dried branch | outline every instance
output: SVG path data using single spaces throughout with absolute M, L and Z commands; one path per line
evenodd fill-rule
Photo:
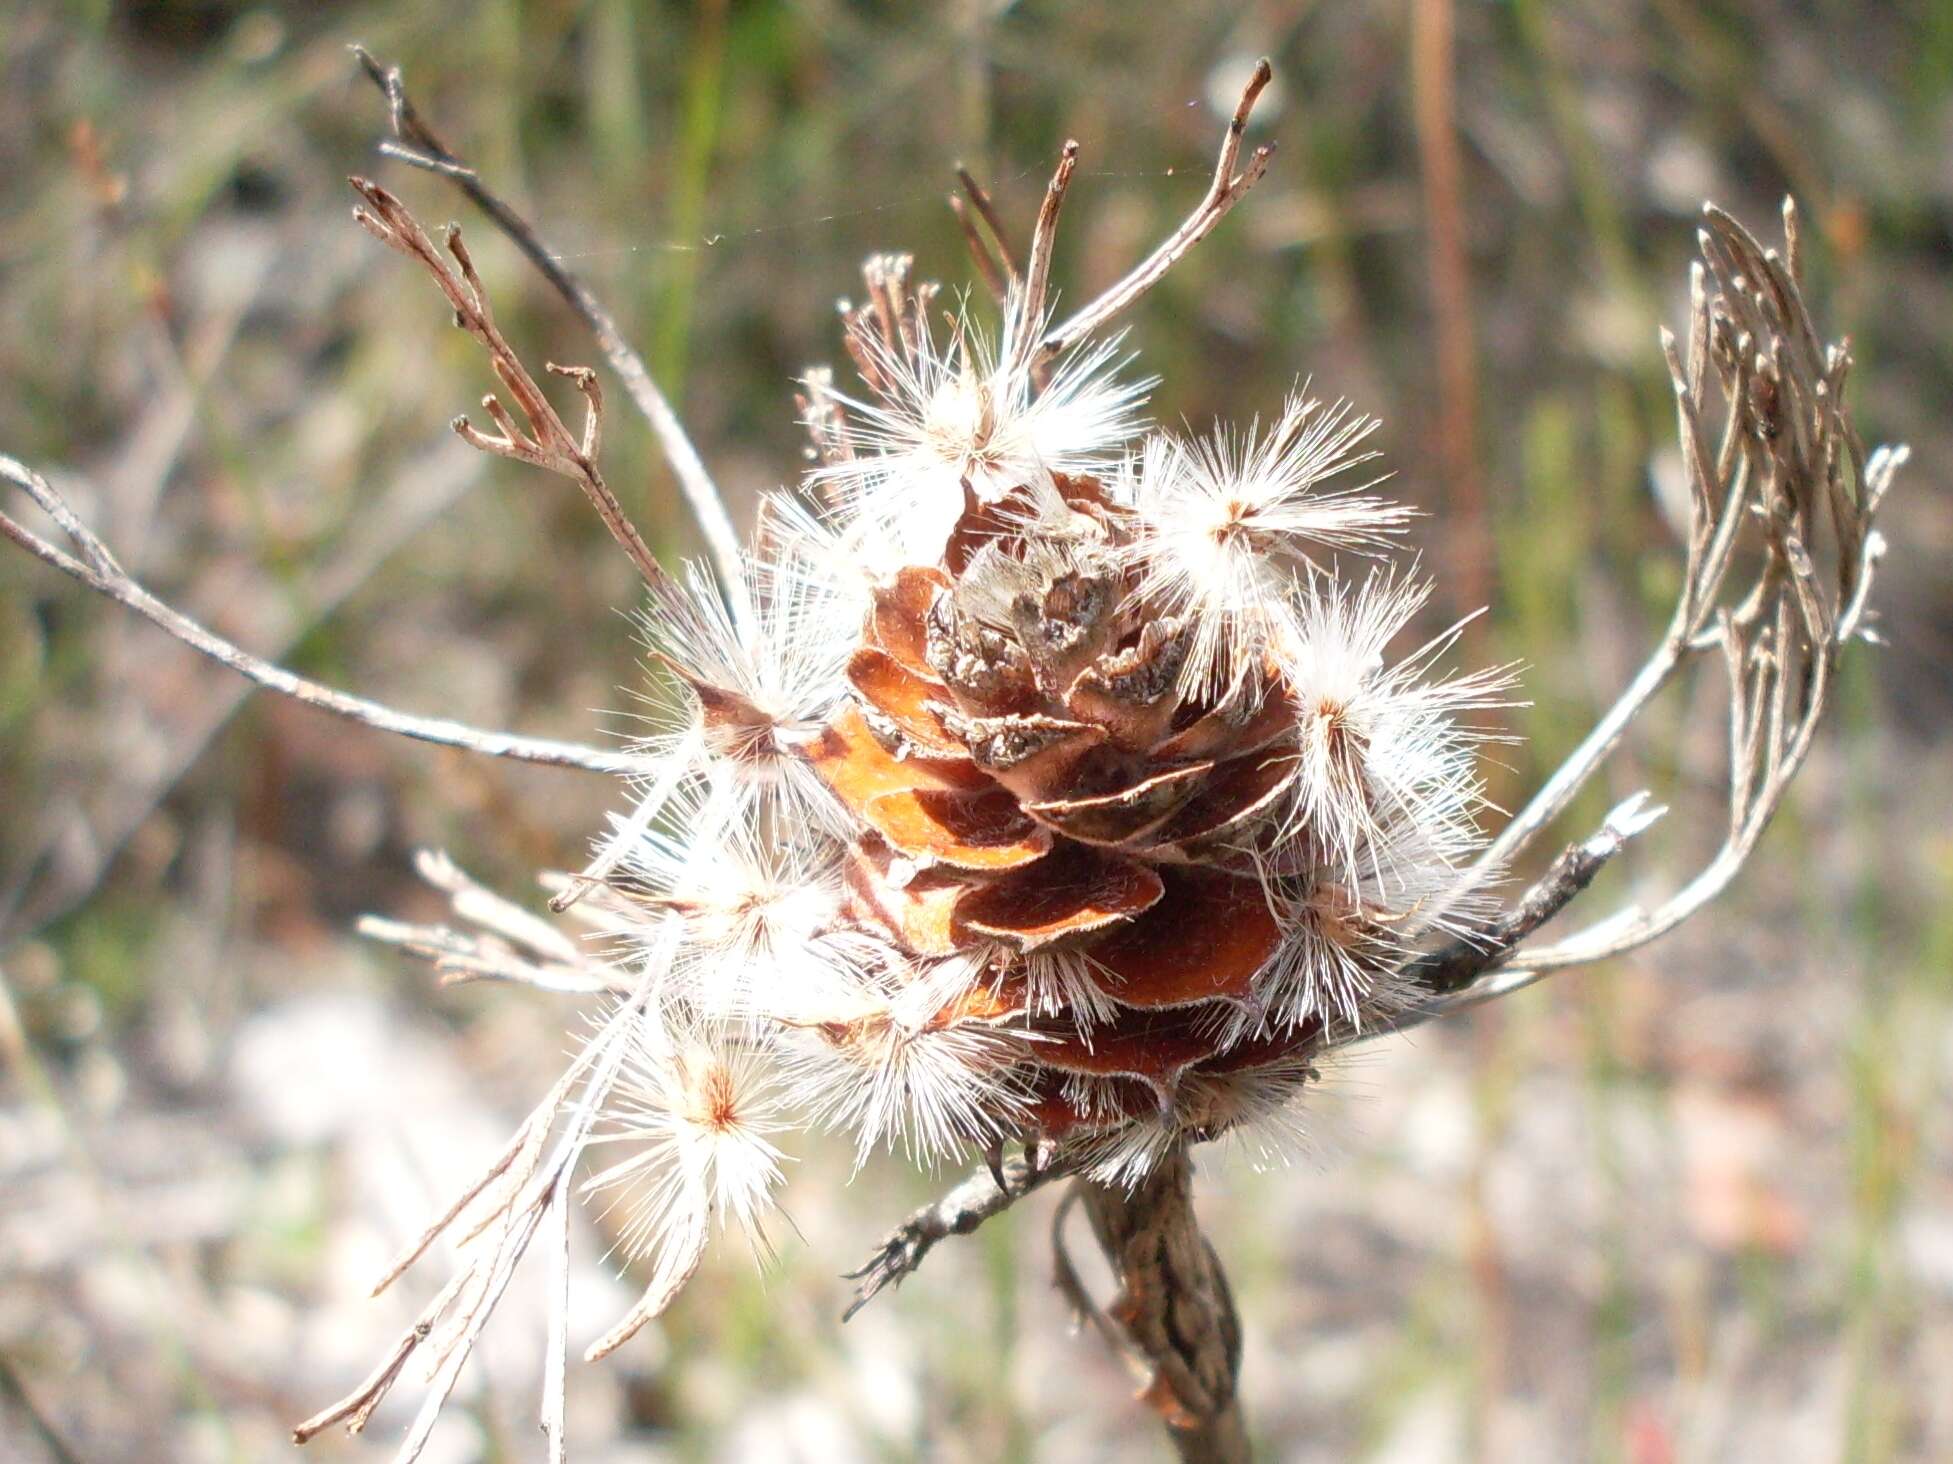
M 570 1180 L 628 1050 L 653 980 L 648 975 L 614 1011 L 486 1170 L 437 1218 L 381 1279 L 374 1291 L 384 1290 L 444 1236 L 454 1236 L 468 1259 L 397 1341 L 385 1361 L 345 1397 L 293 1429 L 293 1440 L 302 1444 L 341 1421 L 352 1434 L 360 1432 L 418 1350 L 426 1346 L 435 1357 L 421 1408 L 395 1456 L 395 1464 L 413 1464 L 423 1451 L 441 1411 L 522 1258 L 548 1221 L 553 1219 L 546 1347 L 551 1379 L 545 1386 L 543 1422 L 553 1459 L 561 1459 L 563 1432 L 563 1357 L 567 1323 L 561 1252 L 567 1241 L 565 1212 L 570 1198 Z
M 1538 881 L 1514 905 L 1469 937 L 1460 937 L 1410 963 L 1405 972 L 1419 984 L 1441 998 L 1459 992 L 1508 961 L 1520 945 L 1589 887 L 1601 869 L 1625 848 L 1627 841 L 1650 827 L 1668 811 L 1662 807 L 1647 808 L 1647 793 L 1637 793 L 1613 809 L 1594 836 L 1563 851 Z M 1389 1029 L 1394 1032 L 1421 1023 L 1437 1011 L 1425 1006 L 1408 1014 Z
M 949 1236 L 970 1234 L 985 1222 L 1068 1170 L 1062 1165 L 1034 1165 L 1025 1158 L 1014 1157 L 965 1178 L 936 1201 L 922 1207 L 888 1235 L 866 1263 L 846 1277 L 860 1283 L 842 1319 L 849 1320 L 886 1288 L 898 1284 L 917 1269 L 932 1247 Z
M 451 151 L 425 122 L 407 94 L 400 68 L 382 66 L 363 46 L 351 48 L 364 71 L 387 98 L 394 140 L 380 144 L 382 154 L 451 180 L 525 256 L 588 327 L 630 397 L 651 428 L 701 530 L 737 624 L 750 625 L 753 610 L 745 585 L 739 543 L 723 498 L 676 413 L 637 352 L 625 341 L 612 316 L 516 211 L 487 187 L 477 172 Z
M 958 165 L 956 171 L 959 184 L 970 205 L 982 220 L 987 229 L 998 259 L 1009 283 L 1014 286 L 1021 280 L 1016 251 L 1012 248 L 1000 217 L 989 194 L 964 166 Z
M 611 752 L 574 743 L 530 738 L 477 728 L 453 720 L 420 717 L 316 683 L 246 652 L 152 595 L 122 568 L 101 540 L 82 523 L 66 500 L 41 475 L 11 457 L 0 455 L 0 477 L 20 487 L 61 530 L 75 548 L 72 555 L 0 512 L 0 533 L 39 559 L 153 623 L 183 643 L 254 682 L 305 704 L 393 734 L 485 755 L 611 774 L 642 771 L 646 760 L 631 754 Z
M 1119 1351 L 1140 1362 L 1144 1384 L 1140 1397 L 1160 1414 L 1179 1457 L 1190 1464 L 1241 1464 L 1251 1453 L 1237 1394 L 1243 1340 L 1232 1294 L 1219 1259 L 1201 1231 L 1192 1205 L 1192 1166 L 1183 1148 L 1157 1163 L 1133 1188 L 1080 1180 L 1077 1191 L 1121 1289 L 1111 1305 L 1102 1309 L 1091 1303 L 1059 1244 L 1055 1245 L 1062 1275 L 1069 1272 L 1068 1292 L 1104 1330 L 1124 1342 Z
M 571 1204 L 569 1189 L 574 1169 L 567 1165 L 559 1176 L 550 1199 L 549 1285 L 546 1295 L 546 1350 L 543 1390 L 538 1420 L 546 1438 L 548 1464 L 565 1464 L 567 1457 L 567 1382 Z
M 1002 305 L 1021 284 L 1022 276 L 989 194 L 965 167 L 958 165 L 956 172 L 962 195 L 950 194 L 949 204 L 964 235 L 972 259 L 996 301 Z M 984 225 L 988 238 L 977 227 L 978 219 Z
M 53 1464 L 81 1464 L 79 1457 L 68 1445 L 53 1423 L 42 1410 L 17 1373 L 13 1362 L 6 1353 L 0 1351 L 0 1397 L 11 1403 L 26 1417 L 28 1425 Z
M 0 898 L 0 924 L 19 937 L 46 926 L 83 903 L 129 840 L 255 690 L 252 683 L 211 666 L 193 694 L 174 699 L 165 717 L 147 699 L 155 680 L 130 671 L 161 673 L 174 664 L 150 655 L 137 666 L 124 639 L 117 636 L 99 659 L 93 680 L 116 693 L 103 715 L 112 721 L 136 715 L 154 741 L 152 755 L 119 765 L 116 776 L 75 789 L 34 843 L 14 882 Z M 273 607 L 269 625 L 253 627 L 266 643 L 260 657 L 276 662 L 312 628 L 330 616 L 397 549 L 446 512 L 479 477 L 481 462 L 442 443 L 402 464 L 392 484 L 370 508 L 363 505 L 334 554 L 307 575 L 305 589 L 288 608 Z
M 549 372 L 569 379 L 587 401 L 582 434 L 572 433 L 495 324 L 488 298 L 457 225 L 449 225 L 444 240 L 452 267 L 397 196 L 370 181 L 356 177 L 348 180 L 366 205 L 353 211 L 355 219 L 381 242 L 424 266 L 453 308 L 455 324 L 484 345 L 495 373 L 523 415 L 527 427 L 518 424 L 495 394 L 484 396 L 481 404 L 499 431 L 493 435 L 483 433 L 462 416 L 453 420 L 454 431 L 476 449 L 535 466 L 575 482 L 594 506 L 616 542 L 624 549 L 648 586 L 666 585 L 670 579 L 604 480 L 595 460 L 600 447 L 604 404 L 596 374 L 587 368 L 546 365 Z
M 1455 987 L 1439 1007 L 1448 1010 L 1516 990 L 1552 970 L 1620 955 L 1665 934 L 1721 892 L 1749 857 L 1811 747 L 1842 647 L 1866 631 L 1867 598 L 1884 543 L 1874 519 L 1907 452 L 1902 446 L 1866 454 L 1842 402 L 1851 357 L 1843 344 L 1822 346 L 1795 274 L 1801 250 L 1794 204 L 1785 200 L 1786 253 L 1766 249 L 1726 212 L 1705 207 L 1685 356 L 1670 333 L 1662 333 L 1691 495 L 1683 590 L 1662 641 L 1615 705 L 1488 849 L 1461 891 L 1507 866 L 1573 801 L 1654 697 L 1697 658 L 1712 653 L 1729 680 L 1726 839 L 1704 867 L 1652 911 L 1631 905 L 1550 946 L 1505 951 L 1508 966 L 1488 982 Z M 1713 449 L 1704 422 L 1711 372 L 1725 410 L 1721 433 Z M 1730 578 L 1740 562 L 1749 568 L 1748 582 L 1732 589 Z
M 1001 305 L 1006 304 L 1014 281 L 994 255 L 975 225 L 965 202 L 960 196 L 953 194 L 948 197 L 949 205 L 963 234 L 973 262 L 994 300 Z
M 1067 140 L 1061 149 L 1059 162 L 1049 183 L 1035 222 L 1026 269 L 1021 309 L 1026 328 L 1021 338 L 1026 355 L 1024 364 L 1035 370 L 1041 360 L 1048 361 L 1059 352 L 1043 350 L 1044 345 L 1030 333 L 1042 319 L 1048 297 L 1050 272 L 1055 249 L 1057 222 L 1079 157 L 1080 145 L 1074 140 Z
M 1217 226 L 1265 172 L 1274 150 L 1273 143 L 1260 145 L 1237 174 L 1236 170 L 1244 133 L 1256 102 L 1273 77 L 1272 64 L 1265 58 L 1258 63 L 1228 124 L 1209 190 L 1194 210 L 1155 251 L 1103 294 L 1045 334 L 1038 348 L 1036 362 L 1048 363 L 1078 341 L 1094 333 L 1134 303 Z M 1054 176 L 1057 202 L 1047 193 L 1046 209 L 1054 216 L 1064 188 Z M 1076 144 L 1068 144 L 1068 153 L 1060 164 L 1060 174 L 1068 175 Z M 1030 273 L 1035 284 L 1037 246 L 1034 242 Z M 1027 286 L 1027 296 L 1041 300 L 1033 286 Z
M 574 995 L 626 995 L 630 987 L 622 972 L 560 932 L 555 926 L 472 880 L 442 852 L 423 850 L 415 858 L 421 878 L 448 895 L 457 918 L 474 929 L 404 923 L 368 915 L 359 920 L 358 932 L 432 963 L 443 985 L 485 979 L 509 981 L 552 993 Z

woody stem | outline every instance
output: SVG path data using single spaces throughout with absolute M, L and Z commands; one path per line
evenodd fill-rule
M 1076 1187 L 1097 1239 L 1119 1282 L 1119 1293 L 1109 1309 L 1092 1317 L 1146 1378 L 1145 1400 L 1160 1412 L 1179 1458 L 1189 1464 L 1243 1464 L 1251 1454 L 1238 1396 L 1242 1336 L 1231 1292 L 1220 1260 L 1199 1227 L 1192 1203 L 1192 1167 L 1184 1148 L 1163 1160 L 1133 1189 L 1081 1180 Z M 1061 1283 L 1070 1269 L 1060 1250 Z

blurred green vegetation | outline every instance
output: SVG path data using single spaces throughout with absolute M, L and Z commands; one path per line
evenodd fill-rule
M 456 464 L 443 425 L 487 386 L 476 351 L 443 323 L 427 285 L 351 227 L 344 174 L 376 172 L 432 221 L 463 207 L 440 183 L 377 159 L 382 107 L 344 50 L 354 40 L 403 65 L 418 104 L 628 323 L 742 514 L 803 461 L 790 395 L 800 369 L 836 357 L 833 305 L 871 249 L 912 248 L 922 273 L 968 281 L 945 193 L 959 160 L 981 173 L 1022 233 L 1061 137 L 1085 147 L 1057 266 L 1068 299 L 1114 279 L 1197 199 L 1237 77 L 1264 52 L 1280 77 L 1262 115 L 1280 150 L 1267 181 L 1130 319 L 1162 421 L 1249 418 L 1303 378 L 1382 417 L 1393 492 L 1428 509 L 1420 549 L 1452 617 L 1459 583 L 1487 583 L 1495 610 L 1472 653 L 1524 661 L 1529 699 L 1496 786 L 1511 799 L 1581 735 L 1665 618 L 1677 557 L 1657 503 L 1675 433 L 1655 328 L 1680 319 L 1697 204 L 1710 196 L 1761 227 L 1795 189 L 1811 222 L 1819 318 L 1855 342 L 1861 427 L 1916 449 L 1887 526 L 1886 651 L 1853 656 L 1829 744 L 1740 890 L 1670 949 L 1530 993 L 1475 1029 L 1423 1039 L 1470 1071 L 1476 1157 L 1425 1197 L 1461 1217 L 1453 1244 L 1385 1249 L 1408 1273 L 1375 1285 L 1388 1336 L 1313 1444 L 1271 1433 L 1271 1454 L 1353 1458 L 1389 1445 L 1433 1388 L 1468 1397 L 1467 1451 L 1509 1459 L 1515 1398 L 1573 1414 L 1557 1457 L 1716 1457 L 1688 1429 L 1722 1337 L 1843 1359 L 1843 1425 L 1807 1457 L 1887 1461 L 1953 1447 L 1919 1362 L 1953 1345 L 1953 1305 L 1911 1281 L 1898 1236 L 1911 1207 L 1953 1203 L 1946 1130 L 1953 925 L 1946 720 L 1953 709 L 1953 519 L 1941 488 L 1953 354 L 1953 4 L 1459 2 L 1456 77 L 1478 449 L 1491 562 L 1472 565 L 1440 438 L 1424 159 L 1410 87 L 1411 4 L 1187 6 L 484 0 L 477 4 L 13 3 L 0 21 L 0 449 L 60 474 L 143 577 L 254 646 L 282 638 L 299 670 L 417 709 L 562 736 L 625 733 L 638 666 L 624 619 L 632 578 L 581 504 L 512 464 Z M 435 843 L 504 888 L 577 860 L 611 795 L 563 775 L 476 766 L 262 706 L 194 733 L 224 683 L 161 659 L 146 634 L 11 554 L 0 567 L 0 962 L 52 973 L 16 1000 L 54 1101 L 77 1104 L 91 1050 L 121 1070 L 118 1103 L 167 1111 L 209 1080 L 154 1072 L 145 1038 L 162 985 L 187 980 L 215 1045 L 258 1007 L 335 978 L 308 961 L 363 909 L 412 907 L 408 851 Z M 879 1439 L 887 1457 L 1034 1458 L 1064 1384 L 1012 1371 L 1042 1238 L 1030 1221 L 972 1246 L 954 1306 L 921 1284 L 888 1304 L 937 1393 L 911 1436 Z M 643 1430 L 708 1458 L 750 1393 L 834 1374 L 855 1344 L 832 1327 L 839 1256 L 801 1247 L 764 1280 L 723 1256 L 673 1320 L 687 1345 L 638 1411 Z M 1675 1091 L 1718 1082 L 1789 1113 L 1806 1224 L 1793 1244 L 1707 1241 L 1691 1281 L 1650 1269 L 1638 1185 Z M 1522 1141 L 1537 1084 L 1569 1070 L 1581 1091 L 1579 1158 L 1607 1198 L 1571 1303 L 1583 1325 L 1544 1359 L 1533 1335 L 1545 1286 L 1500 1218 L 1494 1154 Z M 1287 1184 L 1386 1193 L 1391 1162 L 1346 1141 L 1356 1160 L 1326 1175 L 1239 1175 L 1215 1199 L 1267 1389 L 1332 1304 L 1304 1236 L 1260 1230 L 1256 1209 Z M 1609 788 L 1653 785 L 1680 810 L 1712 800 L 1716 749 L 1699 704 L 1672 697 Z M 504 243 L 463 213 L 501 318 L 532 359 L 593 361 L 592 347 Z M 608 475 L 669 555 L 696 548 L 666 470 L 620 401 L 606 443 Z M 319 1219 L 277 1212 L 254 1240 L 265 1273 L 302 1292 Z M 379 979 L 467 1037 L 521 997 L 425 991 L 419 971 Z M 846 1199 L 861 1241 L 929 1188 L 892 1165 Z M 177 941 L 197 923 L 291 959 L 182 969 Z M 1695 835 L 1679 830 L 1612 877 L 1615 896 L 1676 866 Z M 1689 1011 L 1794 1013 L 1729 1033 L 1716 1071 Z M 217 1418 L 234 1405 L 184 1361 L 178 1402 Z M 541 1072 L 560 1044 L 548 1028 L 514 1071 Z M 96 1016 L 63 1024 L 73 990 L 93 992 Z

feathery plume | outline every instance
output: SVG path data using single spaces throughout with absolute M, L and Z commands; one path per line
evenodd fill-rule
M 1292 623 L 1296 578 L 1320 569 L 1312 550 L 1383 550 L 1413 517 L 1411 510 L 1368 495 L 1372 483 L 1324 491 L 1323 484 L 1377 458 L 1362 446 L 1380 424 L 1343 402 L 1329 406 L 1300 393 L 1290 396 L 1276 420 L 1264 429 L 1258 418 L 1239 434 L 1220 427 L 1210 438 L 1192 440 L 1156 432 L 1120 477 L 1117 490 L 1134 512 L 1138 526 L 1129 554 L 1141 573 L 1140 592 L 1170 614 L 1188 617 L 1196 629 L 1181 675 L 1187 688 L 1212 696 L 1221 694 L 1281 642 Z

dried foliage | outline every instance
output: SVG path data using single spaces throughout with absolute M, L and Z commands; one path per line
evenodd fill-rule
M 542 1420 L 552 1459 L 563 1459 L 569 1213 L 587 1152 L 612 1158 L 584 1187 L 621 1211 L 627 1248 L 649 1277 L 643 1296 L 586 1354 L 614 1351 L 673 1299 L 718 1227 L 744 1229 L 762 1249 L 784 1129 L 824 1122 L 931 1163 L 979 1152 L 988 1166 L 896 1229 L 860 1271 L 856 1310 L 928 1253 L 1053 1179 L 1071 1177 L 1121 1289 L 1101 1307 L 1057 1246 L 1066 1294 L 1127 1356 L 1185 1458 L 1245 1458 L 1234 1301 L 1191 1211 L 1191 1146 L 1244 1131 L 1279 1146 L 1321 1061 L 1338 1049 L 1652 941 L 1715 897 L 1745 862 L 1810 749 L 1844 644 L 1866 633 L 1880 505 L 1905 451 L 1864 449 L 1844 407 L 1848 352 L 1823 341 L 1802 298 L 1796 213 L 1778 254 L 1713 207 L 1706 213 L 1686 342 L 1665 341 L 1691 495 L 1683 592 L 1656 653 L 1581 747 L 1489 844 L 1481 837 L 1480 716 L 1507 703 L 1510 670 L 1443 671 L 1457 632 L 1391 659 L 1427 588 L 1383 563 L 1407 516 L 1356 479 L 1374 422 L 1300 395 L 1240 433 L 1194 442 L 1145 427 L 1145 381 L 1103 332 L 1223 219 L 1268 167 L 1270 147 L 1240 156 L 1268 64 L 1257 67 L 1225 132 L 1209 191 L 1181 226 L 1109 290 L 1062 321 L 1048 313 L 1054 239 L 1079 148 L 1066 144 L 1021 257 L 981 184 L 962 173 L 957 215 L 1002 318 L 942 310 L 905 255 L 875 257 L 843 322 L 860 394 L 810 371 L 799 402 L 817 460 L 802 489 L 767 501 L 754 545 L 739 551 L 701 462 L 654 383 L 593 296 L 417 115 L 399 79 L 359 53 L 390 103 L 393 156 L 457 182 L 590 324 L 699 510 L 712 560 L 674 575 L 658 563 L 601 476 L 604 400 L 594 370 L 549 366 L 585 399 L 584 426 L 572 432 L 500 329 L 457 227 L 437 247 L 396 196 L 357 178 L 360 224 L 427 272 L 507 394 L 483 399 L 494 433 L 455 421 L 465 441 L 575 482 L 642 575 L 661 723 L 630 755 L 524 739 L 396 713 L 257 661 L 147 594 L 39 473 L 0 457 L 72 550 L 1 514 L 0 533 L 261 684 L 372 726 L 486 753 L 628 775 L 632 797 L 580 875 L 556 878 L 553 907 L 590 927 L 581 941 L 427 855 L 421 873 L 451 899 L 454 926 L 366 920 L 363 931 L 432 961 L 444 980 L 502 980 L 599 1002 L 602 1012 L 572 1063 L 495 1159 L 379 1281 L 383 1290 L 445 1238 L 461 1264 L 361 1386 L 294 1432 L 360 1427 L 413 1364 L 431 1377 L 398 1458 L 415 1459 L 524 1253 L 543 1241 L 551 1296 Z M 1631 905 L 1543 945 L 1533 939 L 1659 811 L 1631 798 L 1510 902 L 1497 883 L 1568 808 L 1661 688 L 1699 664 L 1729 680 L 1727 836 L 1707 864 L 1652 910 Z

